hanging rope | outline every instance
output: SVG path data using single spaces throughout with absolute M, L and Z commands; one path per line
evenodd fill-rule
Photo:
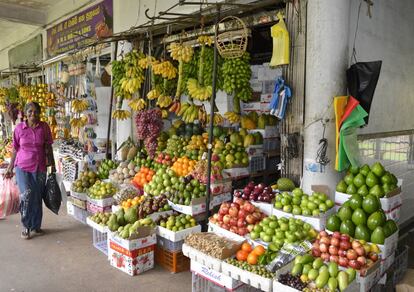
M 330 163 L 330 159 L 327 157 L 328 141 L 325 137 L 326 123 L 329 121 L 321 121 L 321 122 L 323 126 L 323 133 L 322 138 L 319 142 L 319 148 L 317 151 L 316 162 L 324 166 L 325 166 Z

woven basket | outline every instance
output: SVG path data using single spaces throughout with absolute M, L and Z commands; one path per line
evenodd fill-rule
M 218 25 L 224 25 L 225 22 L 231 22 L 231 26 L 228 31 L 225 31 L 217 36 L 216 44 L 218 51 L 223 58 L 237 58 L 243 56 L 247 48 L 248 36 L 248 31 L 244 22 L 239 18 L 235 16 L 229 16 L 222 19 Z

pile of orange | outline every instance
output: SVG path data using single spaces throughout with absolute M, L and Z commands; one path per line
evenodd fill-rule
M 149 168 L 145 167 L 141 167 L 138 173 L 137 172 L 132 181 L 132 182 L 136 184 L 136 186 L 141 187 L 141 188 L 151 181 L 155 173 L 155 171 Z
M 178 176 L 185 176 L 189 174 L 194 169 L 197 162 L 197 161 L 189 159 L 187 156 L 182 156 L 184 157 L 179 158 L 176 160 L 171 168 Z
M 142 196 L 137 196 L 132 199 L 129 199 L 121 202 L 121 207 L 125 209 L 127 209 L 131 207 L 133 207 L 140 204 L 145 198 L 145 196 L 141 195 Z
M 255 265 L 258 263 L 259 257 L 265 253 L 266 252 L 265 248 L 261 245 L 257 245 L 254 249 L 250 244 L 246 242 L 244 243 L 243 243 L 240 250 L 236 253 L 236 257 L 238 261 L 245 261 L 249 264 L 251 265 Z

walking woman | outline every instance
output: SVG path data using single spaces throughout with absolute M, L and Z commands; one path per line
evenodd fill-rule
M 50 128 L 47 123 L 43 122 L 39 120 L 41 109 L 38 103 L 31 102 L 26 105 L 24 110 L 27 120 L 17 125 L 13 134 L 13 151 L 10 164 L 5 174 L 9 178 L 13 176 L 13 169 L 15 169 L 16 179 L 20 192 L 20 206 L 21 220 L 23 229 L 20 237 L 26 239 L 30 239 L 30 233 L 33 232 L 38 235 L 44 234 L 41 228 L 42 218 L 42 196 L 45 190 L 46 172 L 47 166 L 52 166 L 52 172 L 55 172 L 53 154 L 51 146 L 53 142 Z

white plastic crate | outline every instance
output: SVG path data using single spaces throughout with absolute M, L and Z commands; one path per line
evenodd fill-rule
M 251 157 L 249 160 L 249 173 L 256 173 L 265 169 L 265 157 L 263 156 L 258 156 L 254 157 Z
M 73 203 L 67 202 L 67 206 L 68 214 L 78 221 L 84 224 L 86 224 L 87 216 L 88 218 L 88 213 L 87 211 L 77 207 L 72 204 Z
M 246 284 L 239 287 L 235 289 L 229 289 L 216 284 L 193 272 L 192 275 L 192 292 L 224 292 L 228 291 L 245 292 L 258 292 L 262 290 L 246 285 Z
M 394 285 L 395 285 L 403 279 L 404 275 L 407 270 L 408 266 L 408 251 L 409 247 L 408 246 L 404 246 L 404 247 L 397 249 L 395 256 L 394 264 L 394 270 L 393 281 Z
M 93 244 L 95 248 L 102 252 L 107 256 L 108 254 L 108 246 L 107 233 L 103 233 L 93 228 Z
M 268 138 L 263 140 L 263 150 L 264 152 L 275 151 L 279 149 L 280 149 L 280 138 Z

